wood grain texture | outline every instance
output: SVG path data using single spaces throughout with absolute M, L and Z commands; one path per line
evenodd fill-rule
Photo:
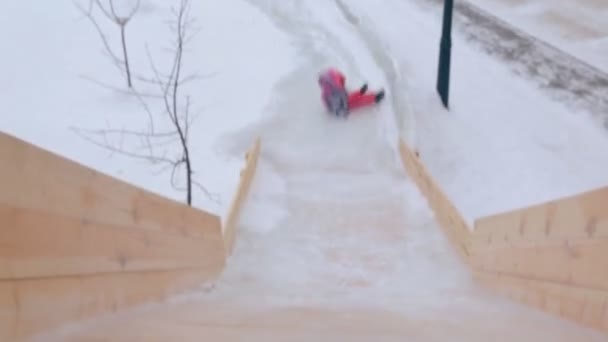
M 537 342 L 541 341 L 562 342 L 605 342 L 604 338 L 595 332 L 553 320 L 547 320 L 533 313 L 519 314 L 510 310 L 490 313 L 475 309 L 474 305 L 469 309 L 449 305 L 433 310 L 432 315 L 396 310 L 384 310 L 376 306 L 351 306 L 323 307 L 293 304 L 258 306 L 247 303 L 240 304 L 202 298 L 169 305 L 155 305 L 144 312 L 125 313 L 119 317 L 80 326 L 76 329 L 51 336 L 41 336 L 37 341 L 45 342 L 90 341 L 219 341 L 246 341 L 259 342 L 298 341 L 302 342 L 323 341 L 392 341 L 441 342 L 445 341 L 488 342 Z
M 85 318 L 163 298 L 178 291 L 193 288 L 218 276 L 225 264 L 225 250 L 220 217 L 162 197 L 96 171 L 6 134 L 0 133 L 0 235 L 0 341 L 23 338 Z
M 144 191 L 4 134 L 0 134 L 0 242 L 0 340 L 12 340 L 47 331 L 82 319 L 164 298 L 177 292 L 194 288 L 218 275 L 233 246 L 240 212 L 254 177 L 261 146 L 259 139 L 249 152 L 239 187 L 223 230 L 218 217 Z M 608 187 L 518 210 L 478 219 L 472 232 L 462 216 L 433 179 L 419 158 L 402 141 L 400 151 L 405 168 L 427 199 L 450 241 L 470 265 L 478 281 L 516 300 L 585 325 L 608 332 L 608 289 L 606 257 L 608 228 Z
M 606 187 L 527 207 L 481 218 L 475 222 L 475 231 L 471 239 L 470 259 L 472 265 L 483 275 L 478 277 L 485 280 L 487 284 L 521 301 L 538 308 L 608 332 L 606 312 L 608 288 L 608 187 Z
M 208 273 L 195 268 L 160 272 L 142 272 L 114 273 L 98 275 L 33 279 L 9 281 L 0 281 L 0 327 L 7 328 L 0 330 L 0 341 L 11 341 L 32 336 L 100 314 L 114 312 L 141 304 L 165 298 L 170 295 L 197 287 L 208 278 Z
M 211 234 L 221 236 L 221 222 L 219 217 L 199 210 L 195 210 L 181 203 L 160 196 L 94 170 L 6 134 L 0 132 L 0 190 L 0 202 L 18 207 L 38 210 L 80 219 L 84 217 L 91 221 L 100 222 L 122 226 L 136 226 L 145 229 L 167 231 L 194 237 Z
M 549 241 L 545 243 L 531 243 L 527 245 L 503 245 L 499 247 L 473 244 L 471 255 L 471 263 L 480 270 L 502 272 L 517 276 L 528 277 L 570 286 L 608 291 L 608 239 L 588 239 L 574 241 L 570 240 L 558 241 Z
M 546 241 L 550 240 L 561 241 L 565 239 L 608 238 L 608 186 L 598 189 L 527 207 L 477 219 L 475 225 L 476 239 L 486 240 L 495 245 L 503 243 L 515 244 L 533 241 Z
M 468 261 L 469 247 L 471 230 L 463 217 L 447 196 L 441 189 L 439 185 L 432 177 L 420 159 L 407 145 L 404 141 L 400 141 L 400 152 L 401 158 L 407 172 L 417 185 L 419 189 L 426 198 L 436 217 L 450 241 L 464 261 Z
M 0 341 L 13 341 L 17 334 L 17 323 L 18 307 L 17 298 L 15 294 L 15 289 L 13 283 L 1 282 L 0 280 Z
M 604 310 L 608 303 L 605 295 L 608 290 L 608 187 L 593 190 L 520 209 L 479 218 L 474 223 L 474 230 L 469 229 L 462 216 L 441 190 L 419 158 L 405 143 L 401 142 L 400 151 L 405 168 L 427 199 L 437 218 L 453 245 L 460 250 L 464 260 L 476 274 L 476 278 L 487 285 L 520 301 L 550 313 L 557 314 L 577 322 L 608 332 Z
M 512 299 L 544 311 L 601 331 L 608 333 L 608 292 L 575 287 L 570 285 L 524 277 L 519 277 L 496 272 L 487 272 L 477 271 L 474 278 L 486 286 L 507 296 Z
M 248 194 L 257 168 L 257 164 L 261 150 L 261 140 L 258 138 L 252 148 L 246 153 L 246 163 L 244 168 L 241 172 L 239 185 L 228 212 L 226 220 L 223 227 L 223 233 L 226 253 L 228 257 L 232 252 L 237 232 L 239 217 Z
M 0 280 L 90 274 L 110 272 L 122 272 L 152 270 L 168 270 L 187 267 L 209 269 L 215 272 L 223 266 L 224 256 L 223 241 L 217 236 L 192 238 L 160 231 L 148 230 L 93 222 L 84 218 L 79 220 L 73 218 L 13 207 L 0 203 L 0 220 L 2 227 L 0 231 Z

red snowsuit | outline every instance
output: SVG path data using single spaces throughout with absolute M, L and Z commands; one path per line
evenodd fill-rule
M 369 105 L 376 103 L 376 93 L 366 93 L 359 90 L 347 92 L 345 85 L 345 78 L 344 74 L 337 70 L 333 69 L 329 71 L 329 75 L 333 80 L 337 84 L 345 91 L 348 93 L 348 106 L 350 110 L 355 109 Z

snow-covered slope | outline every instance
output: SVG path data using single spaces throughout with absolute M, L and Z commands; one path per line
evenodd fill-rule
M 550 98 L 532 83 L 510 71 L 506 65 L 475 49 L 456 31 L 453 35 L 450 111 L 446 111 L 440 104 L 435 88 L 441 19 L 441 12 L 427 6 L 418 7 L 419 2 L 396 0 L 384 1 L 382 7 L 363 0 L 346 1 L 362 27 L 367 28 L 371 35 L 369 39 L 381 41 L 393 58 L 398 61 L 404 77 L 403 87 L 392 91 L 396 94 L 406 93 L 412 101 L 415 120 L 407 123 L 415 126 L 416 142 L 422 158 L 461 211 L 470 222 L 478 217 L 572 194 L 608 184 L 608 136 L 605 129 L 565 104 Z M 401 116 L 410 114 L 397 113 Z
M 403 138 L 418 146 L 431 169 L 469 220 L 478 216 L 588 189 L 608 182 L 602 167 L 608 164 L 605 133 L 569 112 L 568 108 L 547 98 L 533 86 L 509 73 L 506 67 L 468 47 L 458 35 L 454 36 L 451 112 L 447 113 L 439 106 L 434 89 L 439 30 L 439 13 L 422 10 L 411 2 L 399 0 L 386 1 L 382 6 L 356 0 L 310 6 L 324 8 L 314 13 L 294 1 L 279 5 L 272 1 L 248 2 L 229 0 L 220 5 L 212 1 L 196 2 L 192 10 L 200 31 L 190 44 L 185 57 L 185 73 L 196 72 L 210 76 L 188 86 L 194 112 L 200 113 L 191 130 L 192 152 L 197 179 L 220 196 L 221 204 L 207 200 L 202 192 L 195 193 L 195 205 L 222 213 L 234 189 L 241 163 L 240 154 L 251 142 L 256 132 L 250 127 L 248 137 L 223 134 L 260 118 L 271 103 L 279 103 L 290 88 L 301 87 L 302 97 L 281 114 L 285 124 L 305 124 L 299 118 L 307 115 L 306 104 L 317 106 L 314 81 L 319 67 L 338 65 L 347 72 L 349 85 L 355 87 L 366 81 L 373 87 L 389 87 L 382 125 L 377 125 L 367 138 L 397 140 L 393 122 L 398 122 Z M 2 2 L 1 26 L 5 45 L 1 70 L 7 81 L 3 82 L 4 115 L 0 128 L 103 171 L 182 201 L 185 195 L 171 188 L 169 171 L 158 174 L 158 168 L 149 163 L 113 155 L 76 135 L 70 128 L 102 129 L 107 127 L 137 129 L 147 125 L 147 115 L 136 99 L 94 83 L 84 77 L 124 90 L 124 80 L 103 53 L 103 46 L 95 30 L 69 0 L 56 3 L 31 6 L 24 2 Z M 127 33 L 133 69 L 152 78 L 144 44 L 150 44 L 155 58 L 166 57 L 158 49 L 171 43 L 165 21 L 169 18 L 168 3 L 146 0 L 128 28 Z M 301 146 L 326 134 L 335 135 L 337 143 L 356 144 L 339 136 L 345 133 L 340 124 L 328 123 L 300 134 Z M 97 16 L 113 46 L 119 48 L 118 31 L 105 17 Z M 273 6 L 275 24 L 293 37 L 291 43 L 256 6 Z M 299 72 L 278 86 L 277 81 L 297 67 Z M 302 12 L 297 19 L 287 16 L 284 8 Z M 302 58 L 301 51 L 310 51 L 314 64 Z M 367 118 L 357 119 L 350 125 L 366 125 Z M 326 57 L 329 50 L 342 51 L 338 55 Z M 325 33 L 323 27 L 334 26 L 334 33 Z M 364 70 L 354 67 L 357 62 L 369 66 Z M 31 24 L 20 25 L 25 14 Z M 392 118 L 391 108 L 398 114 Z
M 94 27 L 74 4 L 88 8 L 88 0 L 61 0 L 49 2 L 0 1 L 0 38 L 3 43 L 0 73 L 4 77 L 0 89 L 3 106 L 0 123 L 0 129 L 10 133 L 114 176 L 180 201 L 185 201 L 185 192 L 173 190 L 170 179 L 170 168 L 159 173 L 163 166 L 109 152 L 91 143 L 75 133 L 72 128 L 95 130 L 111 128 L 145 131 L 149 124 L 148 115 L 137 99 L 126 94 L 126 82 L 105 53 L 102 41 Z M 214 149 L 214 142 L 224 133 L 253 121 L 260 115 L 268 100 L 276 95 L 273 87 L 277 79 L 290 70 L 297 56 L 284 34 L 271 25 L 270 21 L 253 6 L 240 0 L 211 1 L 192 1 L 190 15 L 195 21 L 189 31 L 195 34 L 186 47 L 183 63 L 183 77 L 196 74 L 204 77 L 184 86 L 182 104 L 190 96 L 192 118 L 197 117 L 190 129 L 190 145 L 196 179 L 219 197 L 220 203 L 210 200 L 198 189 L 194 195 L 194 205 L 215 212 L 224 213 L 233 195 L 243 157 L 224 155 Z M 140 8 L 127 27 L 126 35 L 133 72 L 154 79 L 146 51 L 147 44 L 158 68 L 167 73 L 171 67 L 172 51 L 168 50 L 175 42 L 167 22 L 173 18 L 169 8 L 180 3 L 175 1 L 143 0 Z M 113 49 L 121 55 L 119 29 L 96 9 L 93 13 Z M 172 128 L 162 113 L 163 105 L 146 98 L 154 115 L 157 131 L 164 132 Z M 132 139 L 121 141 L 121 135 L 109 136 L 113 146 L 136 152 L 149 153 L 136 149 Z M 168 157 L 178 156 L 179 150 L 177 143 L 165 144 L 165 138 L 155 154 L 160 155 L 166 150 Z M 145 93 L 160 93 L 156 88 L 134 79 L 135 87 Z M 117 8 L 120 16 L 128 10 L 131 2 L 117 2 L 128 8 Z M 87 135 L 102 143 L 104 137 Z

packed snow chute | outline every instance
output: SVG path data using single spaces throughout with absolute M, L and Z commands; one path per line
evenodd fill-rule
M 345 77 L 343 73 L 334 68 L 329 68 L 321 73 L 318 79 L 318 83 L 321 88 L 323 102 L 327 110 L 331 112 L 337 116 L 344 117 L 348 116 L 352 110 L 373 105 L 379 103 L 385 97 L 385 92 L 382 88 L 379 92 L 368 92 L 367 84 L 365 84 L 357 90 L 349 92 L 345 86 Z

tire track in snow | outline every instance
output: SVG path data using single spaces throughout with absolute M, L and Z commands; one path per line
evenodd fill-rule
M 345 4 L 343 0 L 335 0 L 336 5 L 344 17 L 355 29 L 361 38 L 369 48 L 370 52 L 376 63 L 382 70 L 386 77 L 389 83 L 388 88 L 390 90 L 386 96 L 389 97 L 394 109 L 394 118 L 399 130 L 400 136 L 408 142 L 410 146 L 417 147 L 417 140 L 415 128 L 415 114 L 408 95 L 408 88 L 406 80 L 403 76 L 402 71 L 398 62 L 388 51 L 390 51 L 374 33 L 361 24 L 361 19 Z
M 245 0 L 264 13 L 281 29 L 292 36 L 303 55 L 307 56 L 309 64 L 318 65 L 322 65 L 329 61 L 329 55 L 337 55 L 335 58 L 341 59 L 348 68 L 355 70 L 357 69 L 356 62 L 350 53 L 350 49 L 343 42 L 339 37 L 318 22 L 306 11 L 305 2 L 296 1 L 290 2 L 283 0 L 279 1 L 273 0 Z M 288 6 L 296 7 L 288 10 Z M 297 17 L 294 13 L 298 13 Z
M 385 80 L 388 76 L 399 77 L 396 65 L 389 55 L 378 55 L 376 49 L 362 36 L 357 28 L 351 25 L 353 18 L 348 19 L 335 2 L 330 2 L 320 7 L 315 5 L 311 6 L 305 2 L 277 0 L 243 0 L 249 2 L 263 12 L 282 30 L 292 37 L 302 54 L 302 59 L 295 71 L 284 78 L 283 83 L 291 84 L 311 82 L 316 83 L 315 73 L 327 65 L 340 65 L 351 78 L 365 78 L 364 73 L 375 71 Z M 396 102 L 391 95 L 401 82 L 395 79 L 387 87 L 391 98 L 392 110 L 371 108 L 372 111 L 382 115 L 365 115 L 353 117 L 346 131 L 353 131 L 358 126 L 364 126 L 359 137 L 349 137 L 362 143 L 371 139 L 381 139 L 388 142 L 390 148 L 378 147 L 373 159 L 381 161 L 383 165 L 398 173 L 402 166 L 398 153 L 397 137 L 403 130 L 397 122 L 394 109 L 402 107 L 404 102 Z M 298 102 L 315 111 L 318 106 L 318 97 L 310 98 L 311 90 L 310 85 L 301 84 L 297 86 L 306 93 L 306 99 Z M 377 133 L 368 134 L 370 125 L 377 126 Z M 268 124 L 273 125 L 276 118 L 269 118 Z M 324 123 L 318 130 L 327 130 Z M 278 108 L 274 107 L 268 112 L 276 112 Z M 286 88 L 279 87 L 283 93 Z M 318 96 L 315 88 L 314 96 Z M 400 111 L 410 113 L 411 111 Z

